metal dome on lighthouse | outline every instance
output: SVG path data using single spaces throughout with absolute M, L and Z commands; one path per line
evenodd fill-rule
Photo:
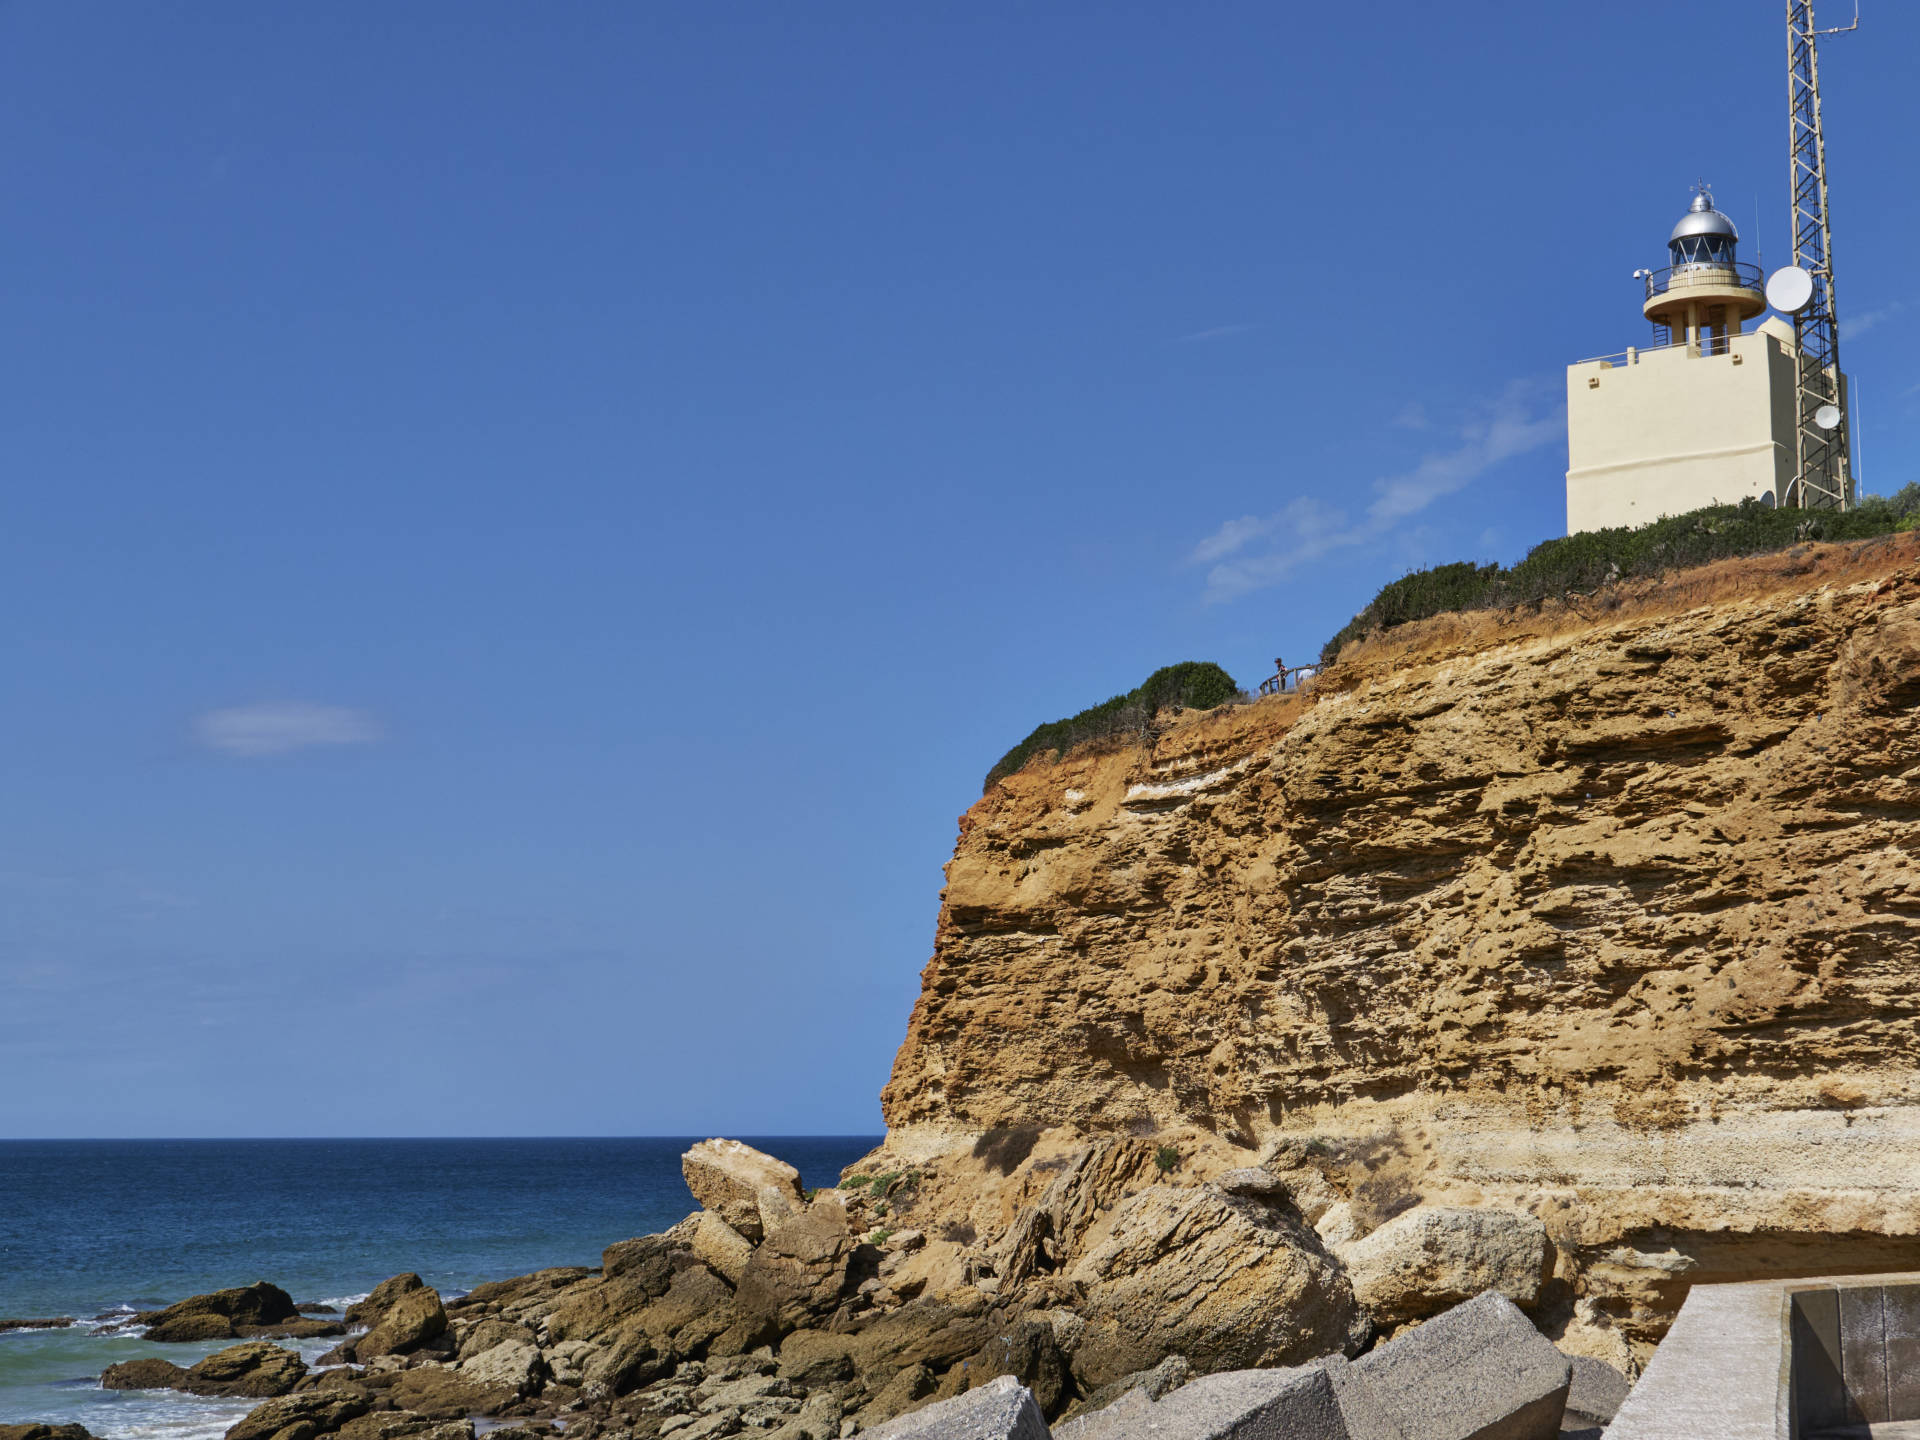
M 1715 207 L 1710 187 L 1701 182 L 1686 213 L 1673 228 L 1668 241 L 1670 265 L 1663 270 L 1637 272 L 1647 282 L 1643 312 L 1651 322 L 1667 327 L 1670 342 L 1708 353 L 1725 354 L 1729 337 L 1741 335 L 1744 322 L 1763 313 L 1766 307 L 1759 267 L 1738 262 L 1738 233 L 1733 221 Z
M 1668 242 L 1672 265 L 1676 268 L 1699 265 L 1727 268 L 1735 264 L 1739 235 L 1731 219 L 1715 207 L 1710 189 L 1703 185 L 1698 187 L 1687 212 L 1673 229 Z

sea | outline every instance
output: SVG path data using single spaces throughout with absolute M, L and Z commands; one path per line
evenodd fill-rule
M 257 1402 L 101 1389 L 97 1378 L 109 1364 L 157 1353 L 185 1367 L 220 1344 L 146 1344 L 127 1317 L 199 1293 L 267 1279 L 299 1301 L 344 1307 L 393 1274 L 414 1270 L 449 1299 L 481 1283 L 556 1265 L 597 1265 L 611 1242 L 663 1230 L 697 1208 L 680 1174 L 679 1157 L 700 1136 L 621 1139 L 488 1139 L 0 1141 L 0 1320 L 74 1317 L 71 1327 L 0 1330 L 0 1424 L 78 1422 L 104 1440 L 216 1440 Z M 841 1170 L 877 1145 L 880 1136 L 740 1137 L 797 1167 L 809 1188 L 836 1184 Z M 316 1340 L 296 1345 L 310 1364 L 336 1340 Z

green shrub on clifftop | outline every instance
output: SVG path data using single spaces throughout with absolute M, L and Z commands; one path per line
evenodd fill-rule
M 1585 595 L 1613 581 L 1654 575 L 1723 559 L 1776 552 L 1804 542 L 1861 539 L 1913 529 L 1920 521 L 1920 484 L 1909 484 L 1891 497 L 1867 496 L 1846 513 L 1769 507 L 1751 499 L 1732 505 L 1712 506 L 1639 526 L 1585 532 L 1542 542 L 1512 567 L 1456 562 L 1409 574 L 1383 587 L 1371 603 L 1325 644 L 1321 664 L 1332 664 L 1343 645 L 1371 633 L 1444 613 L 1524 605 L 1573 594 Z
M 1070 717 L 1038 726 L 987 773 L 982 789 L 1022 768 L 1033 755 L 1042 751 L 1065 752 L 1082 743 L 1131 732 L 1145 734 L 1160 710 L 1173 707 L 1209 710 L 1240 694 L 1238 685 L 1223 668 L 1210 662 L 1184 662 L 1156 670 L 1138 687 Z

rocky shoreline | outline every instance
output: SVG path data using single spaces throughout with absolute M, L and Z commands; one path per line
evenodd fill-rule
M 110 1367 L 104 1386 L 262 1399 L 225 1440 L 471 1440 L 477 1432 L 515 1440 L 564 1434 L 567 1440 L 710 1440 L 750 1431 L 769 1440 L 843 1440 L 996 1385 L 1020 1389 L 1040 1423 L 1092 1425 L 1162 1401 L 1200 1377 L 1289 1375 L 1304 1365 L 1328 1384 L 1393 1349 L 1392 1336 L 1480 1312 L 1538 1344 L 1548 1374 L 1561 1357 L 1516 1307 L 1538 1307 L 1552 1270 L 1540 1222 L 1519 1213 L 1414 1207 L 1339 1250 L 1322 1235 L 1349 1223 L 1319 1170 L 1288 1150 L 1204 1180 L 1178 1170 L 1178 1153 L 1140 1138 L 1016 1135 L 985 1136 L 966 1163 L 897 1168 L 884 1148 L 850 1170 L 837 1188 L 807 1193 L 793 1167 L 733 1140 L 708 1140 L 686 1152 L 682 1171 L 701 1208 L 667 1231 L 609 1245 L 598 1268 L 559 1267 L 489 1284 L 448 1301 L 412 1273 L 392 1277 L 339 1317 L 307 1314 L 270 1283 L 194 1297 L 139 1318 L 155 1343 L 232 1338 L 237 1342 L 185 1368 L 157 1354 Z M 1005 1222 L 985 1232 L 976 1222 L 983 1175 L 1001 1184 Z M 341 1336 L 312 1368 L 278 1339 Z M 0 1440 L 83 1440 L 45 1426 L 0 1428 Z

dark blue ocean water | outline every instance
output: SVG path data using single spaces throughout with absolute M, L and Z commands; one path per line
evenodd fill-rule
M 151 1308 L 206 1290 L 269 1279 L 301 1301 L 345 1300 L 399 1271 L 414 1270 L 445 1293 L 549 1265 L 594 1265 L 607 1243 L 664 1229 L 696 1207 L 679 1173 L 679 1157 L 692 1138 L 0 1142 L 0 1319 L 71 1315 L 88 1321 L 118 1307 Z M 161 1352 L 184 1366 L 216 1346 L 155 1346 L 82 1328 L 0 1334 L 0 1423 L 74 1419 L 112 1440 L 210 1440 L 248 1406 L 173 1395 L 102 1391 L 90 1381 L 114 1361 Z M 740 1137 L 798 1167 L 808 1186 L 828 1185 L 880 1137 Z

